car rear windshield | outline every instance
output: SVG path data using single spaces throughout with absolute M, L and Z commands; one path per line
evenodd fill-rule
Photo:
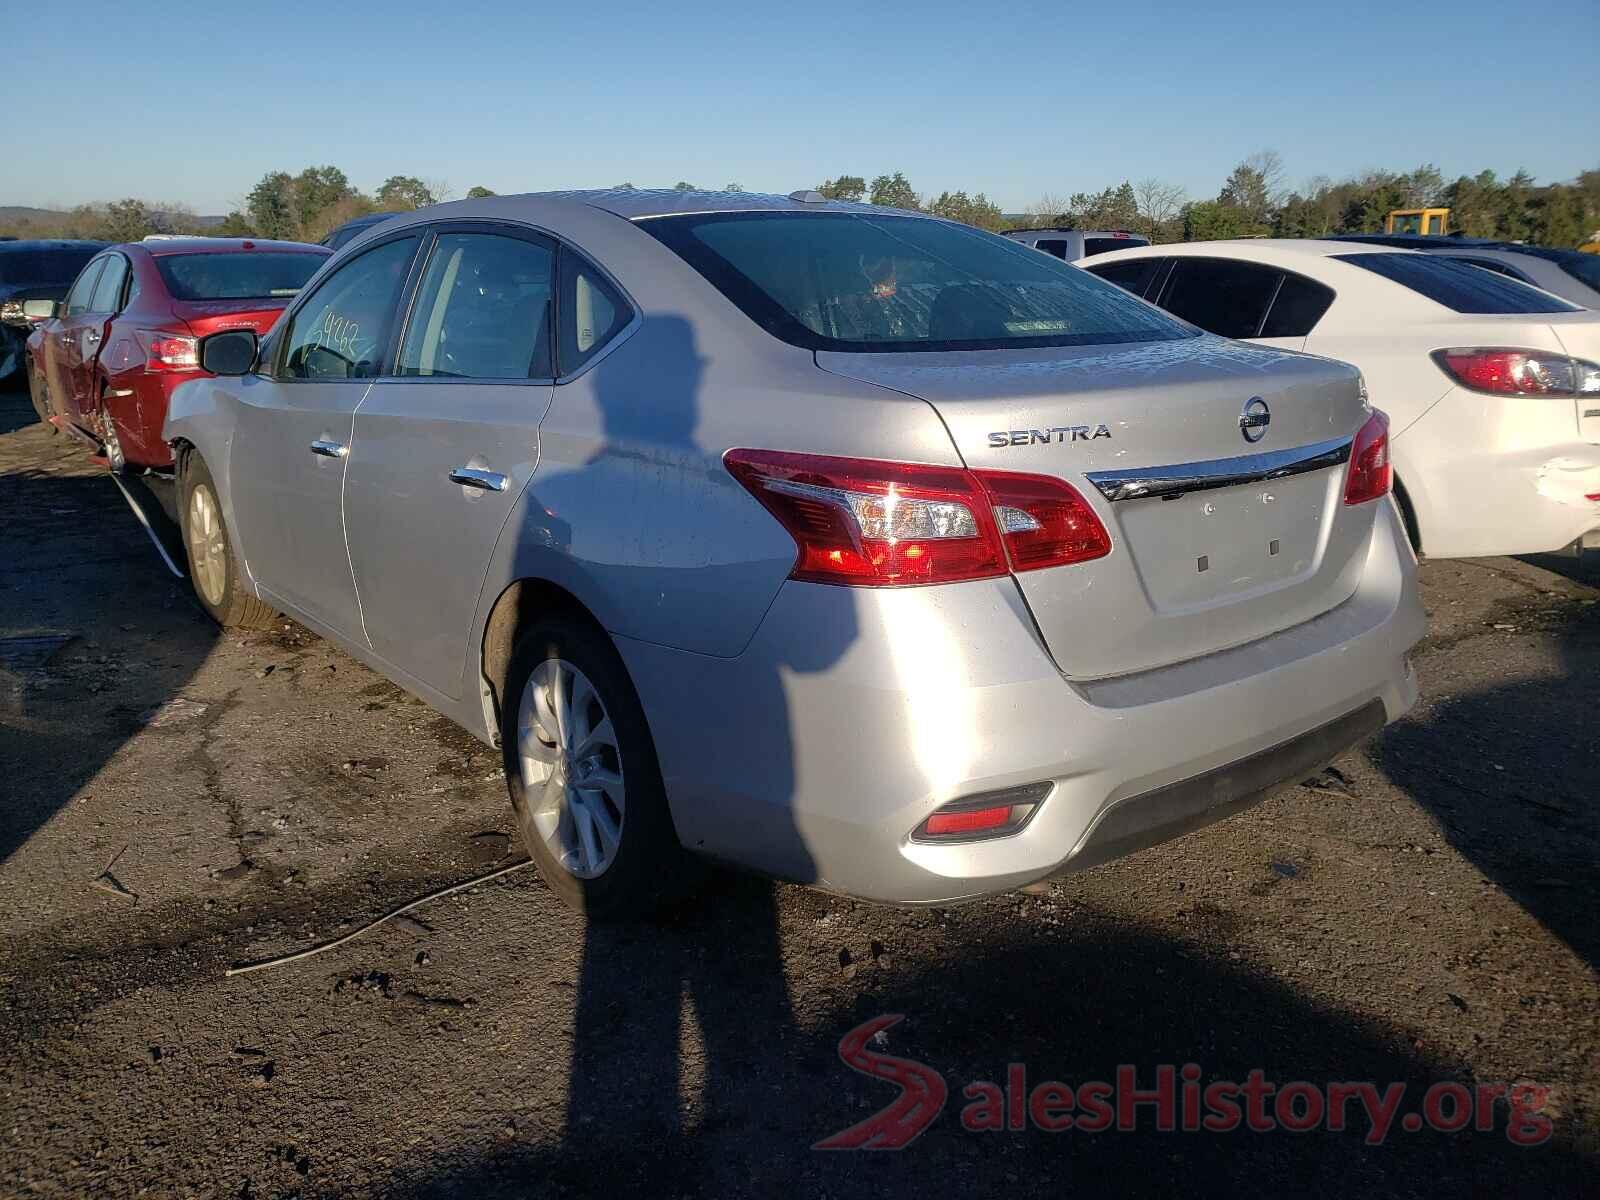
M 302 252 L 245 252 L 236 253 L 214 252 L 157 256 L 155 261 L 161 276 L 173 298 L 182 301 L 288 298 L 294 296 L 325 259 L 324 255 Z
M 1519 281 L 1493 274 L 1466 262 L 1418 253 L 1361 253 L 1337 256 L 1343 261 L 1383 276 L 1459 313 L 1474 314 L 1511 314 L 1579 311 L 1577 307 Z
M 785 342 L 815 350 L 885 352 L 1044 347 L 1169 340 L 1198 336 L 1195 331 L 1083 271 L 1020 244 L 956 224 L 923 218 L 861 213 L 736 212 L 648 218 L 638 224 L 678 254 L 758 324 Z
M 12 286 L 69 285 L 81 269 L 103 247 L 97 243 L 83 248 L 17 249 L 0 249 L 0 285 Z

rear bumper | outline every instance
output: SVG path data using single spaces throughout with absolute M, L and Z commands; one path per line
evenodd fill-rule
M 1412 558 L 1394 506 L 1384 502 L 1375 516 L 1360 588 L 1345 604 L 1301 625 L 1221 653 L 1116 679 L 1074 684 L 1057 673 L 1011 580 L 883 591 L 787 583 L 744 655 L 721 660 L 618 639 L 649 718 L 679 835 L 689 848 L 748 867 L 873 900 L 907 903 L 945 902 L 1017 887 L 1062 870 L 1092 865 L 1228 815 L 1315 768 L 1410 707 L 1417 692 L 1405 655 L 1425 631 Z M 977 793 L 1048 780 L 1052 790 L 1027 825 L 1012 836 L 964 843 L 913 842 L 909 832 L 941 804 Z

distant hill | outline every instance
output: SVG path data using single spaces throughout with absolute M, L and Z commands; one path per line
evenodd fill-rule
M 24 206 L 12 206 L 0 205 L 0 225 L 12 225 L 24 223 L 56 224 L 65 220 L 70 216 L 69 212 Z M 212 226 L 221 224 L 226 218 L 222 215 L 194 216 L 194 221 L 202 226 Z

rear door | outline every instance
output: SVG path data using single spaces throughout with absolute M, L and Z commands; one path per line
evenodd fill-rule
M 549 239 L 502 225 L 454 224 L 438 227 L 431 239 L 392 374 L 376 382 L 357 412 L 344 493 L 346 531 L 369 645 L 388 662 L 450 697 L 461 695 L 467 636 L 493 547 L 539 460 L 539 425 L 551 404 L 554 374 L 552 346 L 555 251 Z
M 1095 678 L 1147 669 L 1252 641 L 1326 612 L 1352 595 L 1362 575 L 1376 505 L 1345 507 L 1342 498 L 1349 441 L 1366 418 L 1353 369 L 1343 364 L 1205 337 L 1175 341 L 1043 350 L 896 354 L 817 353 L 819 366 L 921 397 L 938 408 L 968 466 L 1051 474 L 1069 482 L 1093 505 L 1114 539 L 1112 555 L 1092 562 L 1022 573 L 1016 579 L 1061 670 L 1073 678 Z
M 269 377 L 247 377 L 239 391 L 240 409 L 231 455 L 231 491 L 234 522 L 252 576 L 268 599 L 358 641 L 363 638 L 340 504 L 356 409 L 391 355 L 396 313 L 421 237 L 413 232 L 373 245 L 328 274 L 289 316 L 287 326 L 274 337 L 274 360 Z

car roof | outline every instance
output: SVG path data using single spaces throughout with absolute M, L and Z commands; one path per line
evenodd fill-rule
M 862 203 L 826 200 L 797 200 L 791 197 L 760 193 L 664 189 L 617 188 L 611 189 L 538 192 L 453 201 L 410 212 L 385 215 L 409 219 L 405 223 L 434 220 L 484 217 L 518 220 L 541 224 L 598 210 L 632 221 L 675 215 L 727 212 L 823 212 L 903 215 L 938 220 L 927 214 Z
M 37 252 L 43 250 L 97 250 L 111 244 L 103 241 L 87 239 L 29 239 L 0 242 L 0 253 L 19 252 Z
M 1324 258 L 1358 253 L 1391 254 L 1411 254 L 1415 251 L 1388 246 L 1357 244 L 1327 239 L 1273 239 L 1242 238 L 1234 239 L 1137 246 L 1105 252 L 1094 256 L 1095 264 L 1123 259 L 1168 256 L 1220 256 L 1280 265 L 1287 265 L 1310 258 Z
M 1003 237 L 1022 234 L 1049 234 L 1053 235 L 1074 234 L 1087 238 L 1092 237 L 1143 238 L 1143 235 L 1128 230 L 1114 229 L 1094 230 L 1072 229 L 1063 229 L 1055 227 L 1032 227 L 1003 230 L 999 231 Z
M 138 247 L 156 257 L 178 254 L 243 252 L 252 250 L 315 253 L 326 256 L 330 253 L 327 247 L 306 243 L 255 238 L 179 237 L 149 241 L 122 243 L 123 247 Z

